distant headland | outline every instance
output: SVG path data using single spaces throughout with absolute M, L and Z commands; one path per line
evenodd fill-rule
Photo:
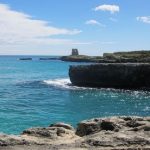
M 101 63 L 150 63 L 150 50 L 141 50 L 135 51 L 123 52 L 105 53 L 104 52 L 103 56 L 96 56 L 80 55 L 79 50 L 77 49 L 72 49 L 72 51 L 70 55 L 64 56 L 51 56 L 39 57 L 38 59 L 41 61 L 45 61 L 58 60 L 70 62 L 78 62 Z M 22 57 L 17 60 L 27 61 L 32 60 L 34 59 L 31 57 Z
M 72 49 L 72 51 L 71 55 L 67 56 L 64 56 L 60 57 L 60 60 L 64 61 L 77 62 L 86 62 L 103 63 L 138 63 L 136 62 L 141 63 L 149 63 L 150 61 L 150 50 L 142 50 L 136 51 L 122 52 L 106 53 L 103 54 L 103 56 L 91 56 L 83 55 L 79 55 L 79 53 L 78 49 Z
M 95 57 L 79 55 L 79 53 L 77 49 L 73 49 L 72 51 L 72 55 L 68 56 L 61 57 L 61 60 L 65 61 L 86 62 L 91 62 L 95 64 L 85 65 L 76 65 L 70 66 L 69 71 L 69 76 L 71 81 L 73 85 L 85 87 L 109 88 L 130 89 L 136 89 L 149 90 L 150 88 L 150 79 L 149 81 L 150 73 L 150 51 L 142 51 L 122 52 L 108 53 L 104 53 L 102 57 Z

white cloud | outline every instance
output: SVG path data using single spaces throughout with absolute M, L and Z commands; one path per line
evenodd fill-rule
M 150 24 L 150 16 L 142 16 L 140 17 L 136 17 L 137 21 L 140 21 L 141 22 Z
M 108 41 L 106 42 L 100 42 L 101 45 L 112 45 L 118 43 L 113 41 Z
M 109 20 L 113 22 L 117 22 L 118 20 L 114 18 L 110 17 Z
M 71 30 L 62 28 L 59 28 L 48 25 L 48 22 L 42 20 L 38 20 L 34 19 L 30 16 L 24 13 L 13 10 L 11 10 L 9 6 L 5 4 L 0 4 L 0 43 L 1 45 L 12 44 L 24 44 L 31 43 L 35 44 L 40 43 L 46 44 L 44 43 L 51 44 L 58 44 L 67 43 L 71 41 L 72 40 L 56 39 L 50 38 L 50 36 L 55 35 L 73 35 L 78 34 L 82 31 L 75 29 Z
M 95 11 L 101 11 L 99 10 L 104 11 L 108 11 L 113 14 L 113 13 L 121 11 L 120 10 L 120 9 L 118 5 L 109 5 L 103 4 L 105 5 L 100 5 L 95 8 Z
M 89 20 L 85 22 L 85 24 L 90 25 L 97 25 L 103 27 L 104 27 L 106 26 L 101 23 L 95 20 Z

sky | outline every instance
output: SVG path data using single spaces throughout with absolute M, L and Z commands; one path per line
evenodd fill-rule
M 0 55 L 69 55 L 72 48 L 77 48 L 80 54 L 91 55 L 101 55 L 104 53 L 120 51 L 146 50 L 150 50 L 150 0 L 42 0 L 0 0 Z

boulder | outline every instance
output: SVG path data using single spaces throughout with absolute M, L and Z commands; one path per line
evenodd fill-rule
M 84 145 L 86 145 L 88 147 L 95 147 L 101 149 L 105 149 L 105 148 L 118 150 L 122 149 L 126 150 L 129 149 L 136 150 L 141 149 L 139 150 L 149 149 L 150 145 L 150 130 L 144 130 L 149 127 L 150 127 L 150 123 L 148 117 L 127 117 L 123 116 L 125 117 L 119 117 L 101 118 L 97 118 L 95 122 L 94 119 L 90 120 L 87 120 L 80 123 L 77 128 L 78 134 L 82 133 L 82 138 L 85 139 L 81 142 L 83 146 Z M 83 125 L 85 126 L 86 123 L 86 128 L 88 128 L 89 122 L 93 122 L 94 120 L 95 124 L 99 125 L 99 127 L 97 131 L 89 134 L 87 136 L 86 134 L 84 135 L 85 132 L 81 131 L 83 130 Z M 136 129 L 138 130 L 133 130 Z
M 79 123 L 77 127 L 76 134 L 80 136 L 83 136 L 92 134 L 102 131 L 102 130 L 107 131 L 111 131 L 118 132 L 120 128 L 119 123 L 118 125 L 118 121 L 116 118 L 115 122 L 113 119 L 109 119 L 108 117 L 108 119 L 102 118 L 95 118 L 97 119 L 86 120 Z

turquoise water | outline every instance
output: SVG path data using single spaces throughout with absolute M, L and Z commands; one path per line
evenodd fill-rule
M 62 62 L 57 60 L 45 61 L 39 61 L 38 57 L 34 57 L 33 61 L 20 61 L 16 59 L 20 56 L 1 56 L 0 59 L 0 132 L 8 133 L 13 134 L 19 134 L 23 130 L 30 127 L 37 126 L 47 126 L 52 123 L 60 121 L 73 124 L 75 126 L 77 122 L 81 120 L 95 117 L 99 117 L 119 115 L 133 115 L 146 116 L 150 115 L 150 92 L 136 91 L 129 91 L 109 89 L 100 89 L 82 88 L 71 86 L 68 75 L 68 71 L 69 65 L 75 64 L 77 63 Z

